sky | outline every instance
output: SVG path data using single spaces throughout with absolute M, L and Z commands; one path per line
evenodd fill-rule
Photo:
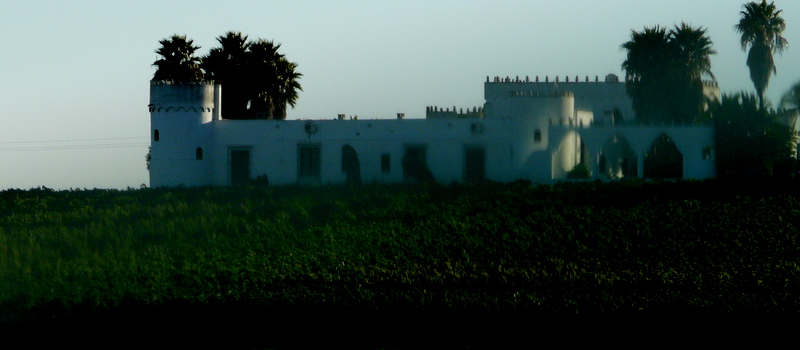
M 3 35 L 0 62 L 0 189 L 45 187 L 57 189 L 134 188 L 150 184 L 145 159 L 149 142 L 149 80 L 153 77 L 158 41 L 176 34 L 186 35 L 201 47 L 199 56 L 217 45 L 216 38 L 233 29 L 253 38 L 264 38 L 281 44 L 280 52 L 297 64 L 302 87 L 296 107 L 288 111 L 288 119 L 333 119 L 338 113 L 366 118 L 394 118 L 399 111 L 409 118 L 423 118 L 426 106 L 470 108 L 483 105 L 483 83 L 487 76 L 604 76 L 609 73 L 625 76 L 620 67 L 626 56 L 620 45 L 630 39 L 631 31 L 657 25 L 670 26 L 683 22 L 706 28 L 717 52 L 712 58 L 712 69 L 723 93 L 754 92 L 738 37 L 734 29 L 745 1 L 727 0 L 627 0 L 545 0 L 442 1 L 430 0 L 300 1 L 168 1 L 30 1 L 5 2 L 0 12 L 0 31 Z M 775 2 L 787 24 L 784 36 L 789 42 L 788 50 L 774 58 L 778 73 L 771 79 L 766 95 L 774 104 L 800 77 L 800 1 L 779 0 Z

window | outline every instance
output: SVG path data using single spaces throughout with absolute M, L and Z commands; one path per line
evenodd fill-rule
M 203 149 L 199 147 L 196 150 L 196 160 L 202 160 L 203 158 Z
M 534 140 L 537 144 L 538 143 L 542 141 L 542 134 L 540 129 L 535 129 L 534 132 Z
M 312 177 L 319 178 L 321 173 L 320 160 L 320 145 L 299 145 L 298 166 L 298 177 Z
M 158 142 L 160 138 L 159 130 L 157 129 L 155 129 L 153 134 L 153 138 L 155 142 Z
M 384 173 L 390 173 L 391 171 L 391 159 L 390 154 L 382 154 L 381 157 L 381 172 Z

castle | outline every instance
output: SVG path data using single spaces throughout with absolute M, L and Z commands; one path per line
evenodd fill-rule
M 394 183 L 426 181 L 468 183 L 489 181 L 508 182 L 522 179 L 537 183 L 548 183 L 573 178 L 608 179 L 637 178 L 669 178 L 702 179 L 715 177 L 713 154 L 713 128 L 708 125 L 641 125 L 635 122 L 631 101 L 617 75 L 610 74 L 603 78 L 508 78 L 488 78 L 484 84 L 485 104 L 467 111 L 427 106 L 426 119 L 407 119 L 399 112 L 396 119 L 348 120 L 342 115 L 330 120 L 230 120 L 222 118 L 221 87 L 210 82 L 192 83 L 151 82 L 150 93 L 151 134 L 150 187 L 178 186 L 235 185 L 267 179 L 270 184 L 295 184 L 310 185 L 356 183 Z M 718 87 L 707 85 L 707 93 L 719 95 Z

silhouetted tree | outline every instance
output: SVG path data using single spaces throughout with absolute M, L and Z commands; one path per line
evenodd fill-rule
M 203 59 L 202 67 L 205 71 L 208 79 L 213 79 L 224 87 L 222 111 L 227 119 L 286 119 L 286 105 L 295 106 L 301 86 L 298 80 L 303 75 L 295 71 L 297 64 L 287 60 L 283 54 L 277 53 L 281 45 L 261 38 L 254 42 L 240 32 L 229 32 L 217 38 L 221 47 L 214 48 Z
M 790 158 L 792 154 L 795 136 L 787 125 L 779 123 L 773 113 L 760 107 L 758 99 L 755 95 L 743 93 L 732 95 L 723 95 L 721 100 L 712 106 L 712 112 L 715 128 L 715 155 L 719 178 L 730 178 L 764 176 L 771 176 L 775 165 Z
M 785 22 L 780 16 L 782 10 L 777 10 L 773 2 L 768 4 L 765 0 L 760 3 L 752 2 L 743 5 L 744 10 L 740 12 L 742 17 L 735 27 L 736 31 L 741 34 L 741 47 L 745 51 L 750 47 L 747 60 L 747 65 L 758 96 L 760 108 L 765 108 L 764 93 L 768 85 L 771 74 L 778 72 L 774 64 L 773 53 L 781 53 L 788 45 L 788 41 L 780 35 L 785 29 Z
M 785 108 L 800 108 L 800 82 L 796 82 L 782 97 L 781 102 L 781 106 Z
M 702 117 L 704 102 L 702 77 L 707 76 L 712 79 L 710 56 L 716 53 L 712 48 L 713 44 L 703 28 L 694 28 L 684 22 L 669 30 L 660 26 L 646 27 L 640 32 L 632 31 L 631 40 L 620 46 L 627 51 L 627 57 L 621 68 L 626 71 L 626 88 L 633 101 L 633 106 L 639 122 L 695 122 Z
M 154 51 L 162 57 L 152 64 L 156 67 L 156 71 L 152 80 L 157 81 L 194 82 L 203 80 L 204 75 L 199 66 L 199 59 L 193 54 L 201 47 L 192 45 L 194 41 L 186 38 L 188 37 L 175 34 L 170 38 L 166 38 L 159 41 L 161 47 Z

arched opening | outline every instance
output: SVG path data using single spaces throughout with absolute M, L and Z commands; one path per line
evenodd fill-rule
M 673 140 L 665 134 L 661 134 L 656 139 L 651 146 L 649 150 L 644 156 L 644 178 L 683 178 L 683 157 L 677 148 Z
M 154 142 L 158 142 L 160 139 L 160 134 L 158 129 L 155 129 L 153 135 Z
M 600 175 L 611 179 L 634 178 L 638 176 L 638 164 L 636 156 L 626 139 L 620 135 L 614 135 L 603 147 L 599 159 L 599 167 Z
M 202 160 L 203 158 L 203 149 L 200 147 L 199 146 L 196 150 L 196 160 Z
M 360 168 L 360 164 L 356 150 L 348 144 L 342 147 L 342 171 L 345 172 L 347 177 L 346 182 L 349 185 L 357 185 L 361 184 Z

